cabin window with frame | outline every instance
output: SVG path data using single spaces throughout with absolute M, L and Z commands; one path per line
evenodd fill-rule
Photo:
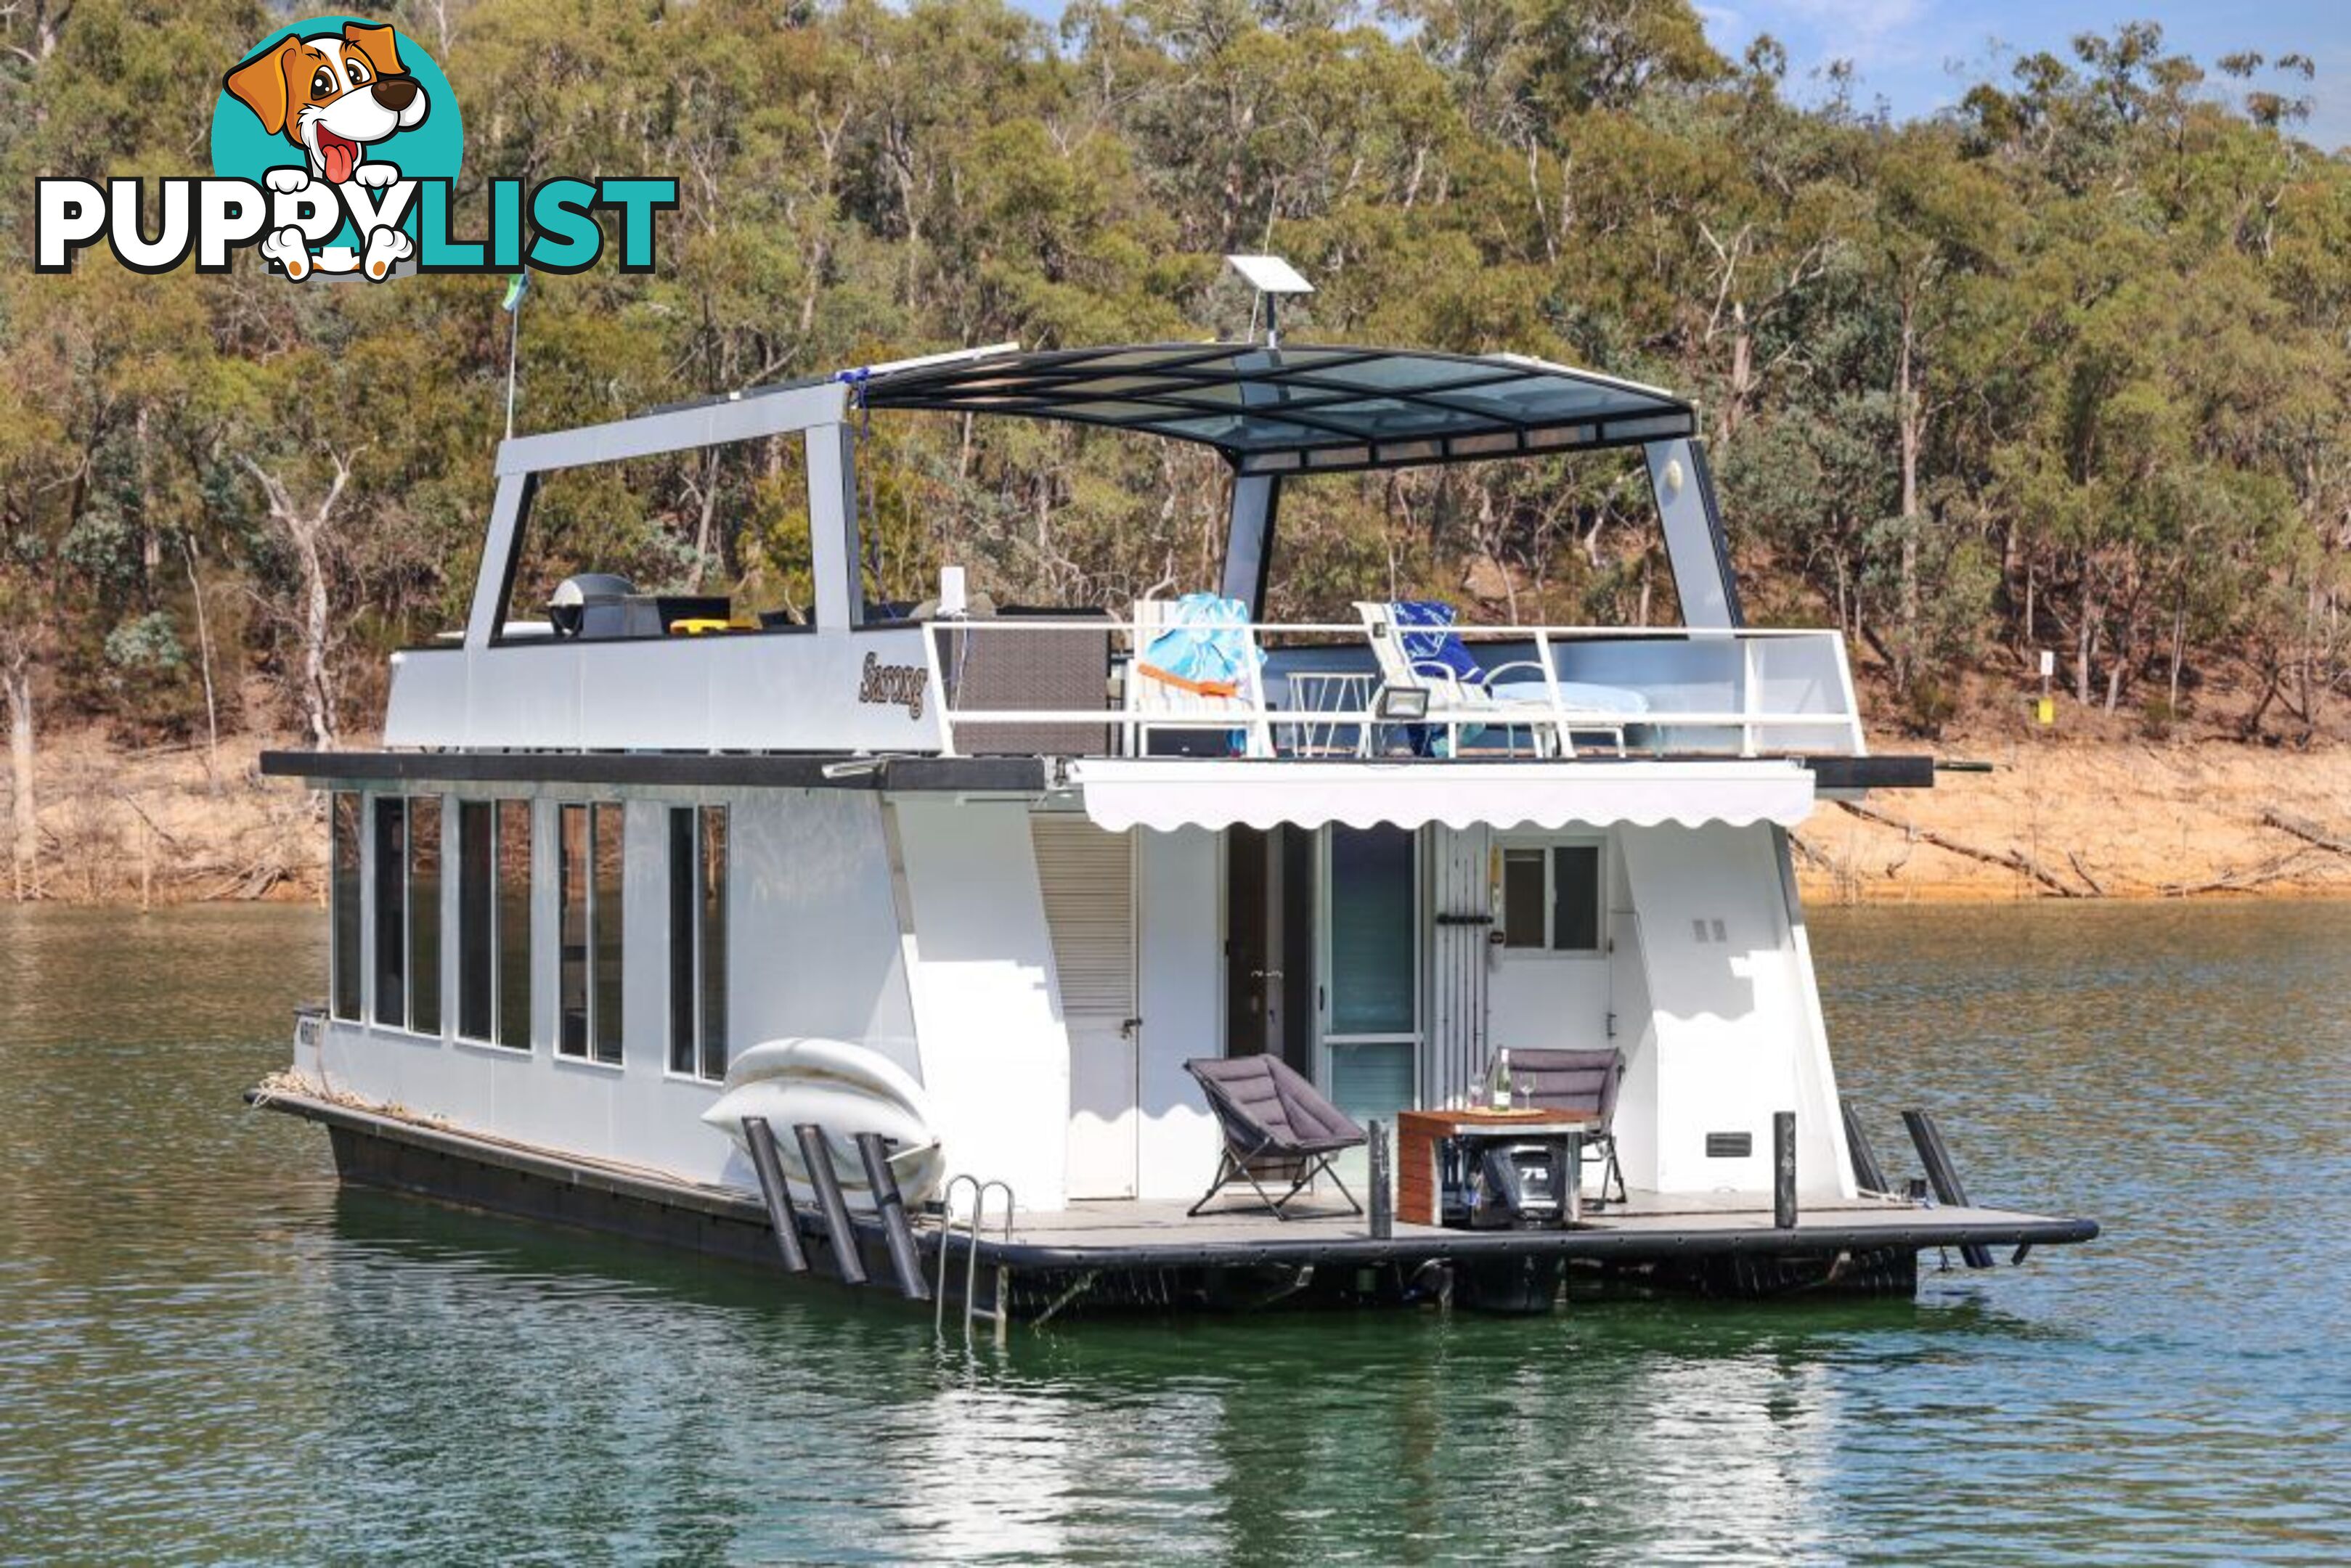
M 624 810 L 619 803 L 564 804 L 559 809 L 560 968 L 559 1053 L 611 1064 L 622 1062 Z
M 330 795 L 330 1014 L 339 1020 L 360 1021 L 362 1014 L 362 883 L 361 796 L 355 792 L 339 791 Z
M 458 934 L 457 1034 L 464 1039 L 528 1051 L 530 1047 L 530 894 L 531 843 L 530 806 L 527 800 L 465 800 L 457 804 Z
M 407 800 L 407 931 L 408 1028 L 414 1033 L 437 1037 L 443 1031 L 442 970 L 443 801 L 437 795 Z
M 394 795 L 371 798 L 373 844 L 374 967 L 373 1022 L 393 1028 L 406 1028 L 406 800 Z
M 1596 842 L 1505 848 L 1502 858 L 1504 946 L 1508 949 L 1585 953 L 1599 952 L 1601 946 L 1601 846 Z
M 723 1080 L 726 1068 L 726 892 L 728 827 L 726 807 L 674 807 L 669 813 L 670 911 L 670 1071 L 679 1074 Z

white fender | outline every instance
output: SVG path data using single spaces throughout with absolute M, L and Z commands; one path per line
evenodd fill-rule
M 945 1161 L 923 1087 L 893 1061 L 869 1047 L 835 1040 L 802 1037 L 767 1041 L 741 1053 L 730 1063 L 722 1095 L 701 1118 L 748 1152 L 741 1124 L 746 1117 L 764 1117 L 774 1133 L 787 1183 L 807 1198 L 813 1195 L 794 1129 L 810 1123 L 825 1129 L 844 1197 L 853 1207 L 873 1208 L 862 1160 L 853 1140 L 857 1134 L 875 1133 L 892 1141 L 892 1166 L 904 1202 L 911 1209 L 933 1195 L 945 1178 Z

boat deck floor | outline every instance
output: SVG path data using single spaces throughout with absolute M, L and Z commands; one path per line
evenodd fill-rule
M 1574 1228 L 1474 1231 L 1398 1222 L 1384 1238 L 1332 1196 L 1310 1192 L 1292 1204 L 1286 1220 L 1236 1199 L 1190 1218 L 1184 1200 L 1084 1200 L 1055 1212 L 1016 1211 L 1008 1231 L 992 1222 L 979 1239 L 982 1263 L 1019 1270 L 1148 1270 L 1553 1256 L 1636 1261 L 1725 1254 L 1794 1256 L 1965 1245 L 2053 1245 L 2090 1240 L 2099 1233 L 2097 1222 L 1979 1207 L 1920 1207 L 1893 1199 L 1803 1205 L 1794 1229 L 1776 1228 L 1768 1194 L 1659 1194 L 1635 1189 L 1626 1203 L 1588 1209 Z M 766 1232 L 768 1218 L 758 1194 L 475 1134 L 382 1107 L 329 1098 L 306 1084 L 277 1080 L 252 1092 L 253 1101 L 382 1144 L 415 1151 L 424 1163 L 374 1180 L 467 1201 L 611 1228 L 611 1203 L 684 1215 L 699 1246 L 731 1235 L 728 1226 Z M 480 1182 L 455 1176 L 452 1162 L 518 1175 L 532 1203 L 486 1201 Z M 935 1218 L 916 1220 L 920 1246 L 934 1256 L 942 1232 Z M 882 1244 L 879 1224 L 862 1214 L 853 1221 L 862 1243 Z M 822 1233 L 813 1209 L 798 1216 L 804 1234 Z M 755 1250 L 737 1240 L 718 1249 Z
M 1052 1212 L 1015 1212 L 1008 1235 L 991 1224 L 983 1240 L 983 1253 L 1015 1267 L 1090 1267 L 1397 1259 L 1502 1253 L 1550 1253 L 1631 1259 L 1736 1251 L 1807 1252 L 1980 1244 L 2059 1244 L 2090 1239 L 2096 1223 L 1980 1207 L 1923 1208 L 1900 1200 L 1866 1198 L 1803 1205 L 1792 1231 L 1775 1228 L 1769 1194 L 1663 1194 L 1634 1190 L 1625 1203 L 1586 1207 L 1581 1224 L 1570 1229 L 1477 1231 L 1396 1222 L 1388 1237 L 1374 1237 L 1367 1217 L 1350 1212 L 1341 1201 L 1310 1195 L 1290 1205 L 1288 1219 L 1238 1203 L 1189 1217 L 1183 1200 L 1092 1200 Z

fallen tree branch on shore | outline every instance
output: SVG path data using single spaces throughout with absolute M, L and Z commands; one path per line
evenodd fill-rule
M 2273 806 L 2263 810 L 2260 820 L 2263 825 L 2276 829 L 2316 847 L 2339 855 L 2351 856 L 2351 841 L 2329 834 L 2319 825 L 2308 820 L 2287 813 Z
M 2246 890 L 2277 880 L 2297 867 L 2308 855 L 2309 850 L 2295 849 L 2252 866 L 2231 869 L 2216 877 L 2194 883 L 2165 883 L 2158 886 L 2158 892 L 2165 897 L 2180 897 L 2212 892 Z
M 2092 891 L 2086 894 L 2059 878 L 2020 848 L 2012 846 L 2004 852 L 1986 850 L 1903 821 L 1859 802 L 1842 800 L 1835 802 L 1846 811 L 1953 854 L 1984 863 L 2016 871 L 2054 895 L 2068 899 L 2104 895 L 2104 890 L 2085 877 Z

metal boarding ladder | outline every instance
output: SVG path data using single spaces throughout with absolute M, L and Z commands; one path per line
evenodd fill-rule
M 1015 1198 L 1009 1184 L 1000 1180 L 983 1180 L 967 1174 L 950 1177 L 943 1195 L 945 1213 L 940 1237 L 936 1288 L 935 1291 L 935 1332 L 942 1335 L 954 1239 L 956 1232 L 955 1197 L 959 1187 L 968 1186 L 972 1192 L 972 1209 L 963 1223 L 968 1239 L 963 1313 L 965 1342 L 969 1344 L 975 1318 L 985 1318 L 993 1324 L 995 1341 L 1000 1347 L 1008 1340 L 1009 1321 L 1008 1269 L 998 1267 L 991 1309 L 981 1311 L 975 1306 L 980 1239 L 987 1223 L 987 1196 L 992 1191 L 1002 1194 L 1002 1214 L 998 1236 L 1009 1242 Z

